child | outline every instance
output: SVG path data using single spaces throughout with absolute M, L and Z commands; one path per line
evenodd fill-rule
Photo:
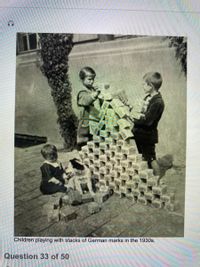
M 40 185 L 40 189 L 43 194 L 52 194 L 58 192 L 65 192 L 67 191 L 67 187 L 65 185 L 65 178 L 67 178 L 67 176 L 64 169 L 63 169 L 62 165 L 58 160 L 57 148 L 53 145 L 49 144 L 47 144 L 42 148 L 41 153 L 45 160 L 42 166 L 40 167 L 42 175 L 42 180 Z
M 91 178 L 91 173 L 89 169 L 78 160 L 79 159 L 73 158 L 75 159 L 70 160 L 70 162 L 73 168 L 74 172 L 74 176 L 70 179 L 68 183 L 68 187 L 74 190 L 76 190 L 80 192 L 82 194 L 84 194 L 84 189 L 88 190 L 92 196 L 93 195 L 95 194 L 93 190 Z
M 164 103 L 161 95 L 159 91 L 162 84 L 162 77 L 160 73 L 156 72 L 150 72 L 145 74 L 143 78 L 143 87 L 146 95 L 144 99 L 143 107 L 139 118 L 134 118 L 134 126 L 133 130 L 134 136 L 139 153 L 141 153 L 144 159 L 148 162 L 148 166 L 154 170 L 154 174 L 160 176 L 160 171 L 159 166 L 156 160 L 155 144 L 158 143 L 158 133 L 157 129 L 158 123 L 161 118 L 164 108 Z
M 82 68 L 79 74 L 80 79 L 83 87 L 79 92 L 77 98 L 77 105 L 82 108 L 82 110 L 80 116 L 80 120 L 78 128 L 77 139 L 77 143 L 81 148 L 81 146 L 86 144 L 89 140 L 91 140 L 93 132 L 93 128 L 92 126 L 99 121 L 98 115 L 99 113 L 100 105 L 98 97 L 99 93 L 100 95 L 100 90 L 97 88 L 93 86 L 95 77 L 96 75 L 95 71 L 90 67 L 85 67 L 83 68 Z

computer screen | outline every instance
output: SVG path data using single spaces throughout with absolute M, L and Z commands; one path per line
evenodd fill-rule
M 199 100 L 198 86 L 199 82 L 199 18 L 200 6 L 197 1 L 139 1 L 44 1 L 0 1 L 1 25 L 1 162 L 0 166 L 1 178 L 1 202 L 0 206 L 1 254 L 0 261 L 2 266 L 180 266 L 197 266 L 199 261 L 199 185 L 198 170 L 199 120 L 198 116 Z

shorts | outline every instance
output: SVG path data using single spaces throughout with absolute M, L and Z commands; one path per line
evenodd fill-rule
M 153 160 L 157 160 L 156 159 L 155 144 L 143 144 L 136 142 L 136 143 L 138 150 L 139 153 L 142 154 L 144 160 L 148 162 L 149 167 L 151 167 L 151 163 Z
M 40 187 L 40 191 L 44 194 L 49 194 L 47 195 L 53 194 L 59 192 L 66 192 L 67 190 L 67 188 L 63 185 L 65 184 L 56 184 L 49 182 L 50 183 L 46 182 L 48 183 L 41 183 Z

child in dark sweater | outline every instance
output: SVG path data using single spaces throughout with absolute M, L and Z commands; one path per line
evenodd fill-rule
M 162 77 L 160 73 L 156 72 L 149 72 L 144 75 L 143 80 L 143 88 L 146 96 L 145 96 L 143 105 L 140 116 L 134 119 L 134 125 L 133 132 L 136 143 L 138 150 L 138 152 L 142 154 L 143 158 L 147 161 L 150 168 L 153 168 L 154 174 L 160 176 L 160 172 L 158 162 L 157 164 L 156 157 L 155 144 L 158 143 L 158 131 L 157 129 L 158 123 L 161 118 L 164 108 L 164 102 L 160 93 L 159 90 L 162 84 Z
M 64 169 L 62 165 L 58 160 L 57 148 L 53 145 L 49 144 L 47 144 L 42 148 L 41 153 L 45 160 L 42 166 L 40 167 L 42 175 L 42 180 L 40 185 L 40 189 L 43 194 L 53 194 L 57 192 L 67 192 L 67 188 L 65 185 L 65 180 L 67 176 Z

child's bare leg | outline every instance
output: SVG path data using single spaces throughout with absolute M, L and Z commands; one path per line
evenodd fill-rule
M 160 176 L 160 168 L 156 160 L 154 160 L 151 162 L 151 166 L 153 170 L 154 175 L 159 176 Z
M 75 180 L 73 176 L 72 178 L 71 178 L 67 181 L 66 186 L 68 189 L 72 189 L 75 190 L 75 181 L 73 180 Z
M 95 194 L 92 187 L 92 183 L 90 179 L 88 179 L 87 184 L 87 186 L 91 195 L 94 195 Z
M 77 181 L 76 179 L 75 184 L 76 190 L 80 192 L 82 195 L 83 193 L 83 192 L 80 181 Z
M 85 176 L 87 180 L 87 186 L 89 191 L 91 195 L 94 195 L 95 194 L 93 190 L 91 179 L 91 175 L 92 176 L 89 168 L 87 168 L 86 171 Z
M 161 172 L 160 167 L 157 161 L 158 160 L 154 160 L 151 162 L 151 166 L 153 170 L 153 172 L 155 176 L 159 176 L 158 183 L 159 181 L 159 185 L 160 184 L 162 180 L 161 181 L 162 176 L 161 178 Z

